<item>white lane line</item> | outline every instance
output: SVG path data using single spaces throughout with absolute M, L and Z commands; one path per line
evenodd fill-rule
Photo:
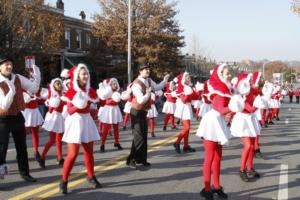
M 15 149 L 8 149 L 7 152 L 11 152 L 15 151 Z
M 281 164 L 280 174 L 279 181 L 279 185 L 278 198 L 276 199 L 281 200 L 288 200 L 288 165 L 284 164 Z

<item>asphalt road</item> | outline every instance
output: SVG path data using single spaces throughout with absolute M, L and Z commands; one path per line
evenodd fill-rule
M 107 142 L 106 148 L 107 152 L 103 154 L 99 150 L 99 143 L 95 143 L 95 169 L 97 177 L 104 187 L 100 189 L 93 189 L 86 181 L 86 176 L 82 153 L 81 152 L 72 171 L 72 177 L 69 181 L 69 193 L 66 197 L 58 193 L 58 182 L 61 176 L 61 168 L 57 166 L 56 159 L 55 146 L 50 150 L 47 157 L 45 170 L 40 169 L 38 165 L 33 159 L 33 152 L 30 134 L 27 140 L 30 162 L 31 174 L 39 180 L 33 184 L 24 182 L 19 176 L 16 164 L 16 157 L 13 144 L 10 144 L 10 149 L 7 156 L 7 161 L 10 168 L 10 175 L 0 182 L 0 199 L 87 199 L 118 200 L 122 199 L 143 200 L 200 200 L 199 192 L 203 187 L 202 178 L 203 150 L 202 140 L 194 135 L 190 135 L 191 146 L 195 147 L 197 151 L 193 153 L 177 155 L 172 146 L 176 135 L 179 131 L 172 131 L 162 132 L 162 126 L 159 122 L 156 127 L 156 138 L 149 138 L 149 162 L 153 163 L 150 169 L 142 168 L 138 170 L 129 169 L 125 164 L 125 158 L 128 153 L 132 138 L 130 130 L 121 132 L 121 144 L 126 148 L 122 151 L 114 150 L 112 136 Z M 232 139 L 229 146 L 224 147 L 223 154 L 221 177 L 221 184 L 232 200 L 251 200 L 287 199 L 296 200 L 300 199 L 300 104 L 283 104 L 280 115 L 280 121 L 275 121 L 276 124 L 262 130 L 261 143 L 261 149 L 265 159 L 255 159 L 254 167 L 263 177 L 253 182 L 245 183 L 240 180 L 238 172 L 242 146 L 239 139 Z M 40 152 L 48 138 L 47 133 L 41 132 Z M 193 121 L 193 130 L 197 128 L 199 122 Z M 66 150 L 64 145 L 63 153 Z

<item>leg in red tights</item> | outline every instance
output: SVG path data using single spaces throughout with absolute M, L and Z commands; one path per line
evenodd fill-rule
M 41 159 L 45 159 L 45 157 L 47 153 L 51 147 L 55 142 L 56 134 L 53 132 L 49 132 L 49 140 L 47 144 L 46 144 L 41 156 Z
M 175 123 L 175 118 L 173 114 L 170 115 L 171 126 L 173 129 L 176 128 Z
M 154 132 L 155 122 L 154 118 L 149 118 L 150 129 L 150 133 L 153 138 L 154 136 Z
M 190 120 L 182 120 L 183 128 L 179 135 L 178 136 L 178 140 L 177 138 L 176 144 L 180 144 L 181 140 L 184 138 L 188 139 L 188 136 L 190 128 Z M 185 145 L 189 145 L 188 144 L 188 142 L 186 141 L 185 141 Z M 187 144 L 186 143 L 187 142 Z
M 129 120 L 130 114 L 129 113 L 125 113 L 124 120 L 123 127 L 126 127 Z
M 250 148 L 248 157 L 247 162 L 247 169 L 248 171 L 253 169 L 253 165 L 254 151 L 254 147 L 255 139 L 256 138 L 252 137 L 250 139 Z
M 93 177 L 94 173 L 94 161 L 93 146 L 93 142 L 89 142 L 91 143 L 82 143 L 84 155 L 84 161 L 88 175 L 89 178 Z
M 68 181 L 68 178 L 71 171 L 74 165 L 74 163 L 78 155 L 80 144 L 67 143 L 67 158 L 66 156 L 65 161 L 63 167 L 63 173 L 62 180 L 64 181 Z
M 100 136 L 102 136 L 103 128 L 103 123 L 99 120 L 98 124 L 99 126 L 99 130 Z
M 113 124 L 114 134 L 115 143 L 113 144 L 120 144 L 119 139 L 119 124 Z
M 40 152 L 38 151 L 39 143 L 39 127 L 33 127 L 31 128 L 32 132 L 32 140 L 35 153 L 36 153 Z
M 244 146 L 242 152 L 241 158 L 241 162 L 240 171 L 245 171 L 246 169 L 246 164 L 249 158 L 249 155 L 251 160 L 251 156 L 250 154 L 252 153 L 250 153 L 252 150 L 254 154 L 254 137 L 253 139 L 249 137 L 242 137 L 241 139 Z
M 57 155 L 57 159 L 58 161 L 62 160 L 62 140 L 63 134 L 61 133 L 62 134 L 57 133 L 56 136 L 56 145 Z
M 170 119 L 171 115 L 172 114 L 166 113 L 164 119 L 164 127 L 167 127 L 169 119 Z
M 108 133 L 109 133 L 111 128 L 111 124 L 109 124 L 103 123 L 103 131 L 101 139 L 102 143 L 101 141 L 101 145 L 105 145 L 105 143 L 107 139 Z

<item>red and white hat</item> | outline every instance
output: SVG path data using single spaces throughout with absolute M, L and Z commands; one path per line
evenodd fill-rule
M 248 95 L 250 92 L 251 88 L 252 76 L 254 76 L 250 73 L 251 74 L 241 74 L 237 77 L 237 81 L 234 85 L 234 86 L 237 90 L 238 93 L 242 95 Z
M 209 80 L 208 88 L 209 90 L 209 96 L 214 94 L 219 95 L 225 97 L 231 97 L 231 83 L 227 81 L 223 78 L 222 73 L 223 69 L 229 65 L 226 64 L 219 64 L 221 65 L 217 65 L 213 71 Z
M 118 92 L 120 89 L 120 87 L 117 79 L 112 77 L 112 78 L 105 79 L 103 82 L 103 84 L 109 86 L 107 85 L 111 86 L 113 84 L 111 83 L 116 83 L 118 88 L 117 89 Z
M 170 93 L 174 91 L 173 89 L 172 91 L 172 85 L 176 85 L 177 84 L 173 81 L 171 81 L 166 84 L 166 89 L 165 93 Z
M 54 86 L 55 82 L 59 81 L 63 87 L 63 81 L 59 78 L 54 78 L 56 79 L 52 79 L 51 82 L 48 87 L 48 99 L 54 96 L 59 96 L 62 94 L 62 90 L 60 93 L 57 92 Z
M 259 85 L 258 86 L 259 82 L 259 81 L 262 77 L 262 73 L 257 71 L 257 72 L 252 73 L 253 77 L 252 79 L 252 83 L 253 87 L 258 87 Z
M 188 72 L 184 72 L 180 74 L 176 77 L 176 79 L 178 84 L 177 93 L 178 94 L 183 93 L 184 91 L 184 86 L 186 85 L 185 83 L 187 74 L 188 76 L 189 74 Z

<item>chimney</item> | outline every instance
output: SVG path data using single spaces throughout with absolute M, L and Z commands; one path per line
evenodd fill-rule
M 57 8 L 60 9 L 64 10 L 64 4 L 62 0 L 57 0 L 56 5 Z
M 86 19 L 86 15 L 84 11 L 82 10 L 79 15 L 80 17 L 81 15 L 81 19 L 84 20 Z

